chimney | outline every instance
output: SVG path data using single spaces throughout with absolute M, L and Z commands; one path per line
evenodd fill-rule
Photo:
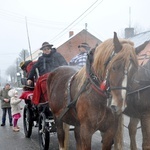
M 134 36 L 134 28 L 125 28 L 125 37 L 126 39 Z
M 69 31 L 69 38 L 73 36 L 74 34 L 74 32 L 73 31 Z

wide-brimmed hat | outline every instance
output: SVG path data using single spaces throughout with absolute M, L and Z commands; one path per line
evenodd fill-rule
M 86 49 L 86 50 L 90 50 L 91 47 L 86 43 L 80 43 L 82 44 L 78 45 L 78 48 L 82 47 Z
M 43 46 L 39 49 L 42 50 L 46 47 L 49 47 L 50 49 L 54 46 L 53 45 L 48 43 L 49 42 L 45 42 L 41 45 Z

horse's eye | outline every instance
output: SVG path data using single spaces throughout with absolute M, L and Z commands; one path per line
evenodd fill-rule
M 112 70 L 115 71 L 116 69 L 115 65 L 114 67 L 113 65 Z

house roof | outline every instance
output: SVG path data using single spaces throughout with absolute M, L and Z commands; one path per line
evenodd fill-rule
M 142 44 L 146 41 L 150 40 L 150 31 L 145 31 L 147 32 L 143 32 L 134 36 L 134 37 L 129 38 L 129 41 L 130 39 L 133 43 L 134 41 L 135 47 L 137 47 Z
M 87 42 L 85 41 L 88 39 L 86 39 L 86 35 L 87 35 L 95 39 L 96 41 L 97 39 L 98 44 L 102 42 L 102 41 L 93 35 L 89 32 L 86 30 L 84 29 L 82 30 L 76 34 L 72 36 L 68 39 L 66 40 L 61 44 L 56 48 L 58 48 L 67 43 L 77 36 L 80 35 L 84 35 L 85 36 L 85 40 L 84 38 L 83 41 Z M 82 39 L 81 41 L 82 43 Z M 78 42 L 78 44 L 79 44 L 79 43 Z M 92 44 L 92 46 L 93 46 L 93 45 Z

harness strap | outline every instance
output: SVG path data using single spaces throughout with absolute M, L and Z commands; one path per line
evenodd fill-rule
M 75 105 L 79 97 L 85 90 L 85 88 L 89 82 L 87 79 L 86 79 L 84 83 L 77 94 L 76 95 L 73 101 L 71 102 L 70 103 L 71 99 L 71 98 L 69 95 L 68 99 L 68 103 L 67 107 L 66 107 L 58 118 L 58 119 L 62 119 L 63 116 L 67 113 L 69 109 L 75 107 Z M 74 76 L 70 78 L 71 80 L 70 79 L 68 85 L 72 85 L 70 83 L 73 79 L 75 75 L 72 75 Z M 70 95 L 70 87 L 68 88 L 69 92 L 66 92 Z
M 106 97 L 107 97 L 106 93 L 100 89 L 100 82 L 96 75 L 94 74 L 91 68 L 91 65 L 93 61 L 93 54 L 95 53 L 91 52 L 89 53 L 88 54 L 88 55 L 86 63 L 86 70 L 87 76 L 92 85 L 92 88 L 100 94 L 101 96 Z

